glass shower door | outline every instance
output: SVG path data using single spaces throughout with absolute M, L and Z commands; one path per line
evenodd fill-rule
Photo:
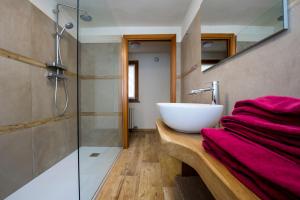
M 82 200 L 88 200 L 93 198 L 96 194 L 121 150 L 121 92 L 121 64 L 120 60 L 121 44 L 121 36 L 112 37 L 102 34 L 103 20 L 107 20 L 99 15 L 104 8 L 100 1 L 91 5 L 89 1 L 80 0 L 79 22 L 79 68 L 78 72 L 79 76 L 79 136 L 80 140 L 79 157 L 80 195 Z

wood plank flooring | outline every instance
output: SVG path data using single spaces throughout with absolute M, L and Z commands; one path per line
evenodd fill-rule
M 132 133 L 130 139 L 130 148 L 122 151 L 118 159 L 107 178 L 96 200 L 111 200 L 109 199 L 118 200 L 157 200 L 164 199 L 162 181 L 161 169 L 159 161 L 159 136 L 157 132 L 141 133 Z

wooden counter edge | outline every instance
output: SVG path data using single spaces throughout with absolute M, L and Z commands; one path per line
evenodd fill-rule
M 213 195 L 217 200 L 254 200 L 259 199 L 256 195 L 245 186 L 236 179 L 227 169 L 224 165 L 210 155 L 203 149 L 202 144 L 202 138 L 200 135 L 190 134 L 185 134 L 177 132 L 171 129 L 164 124 L 161 120 L 157 120 L 156 124 L 157 126 L 161 141 L 161 149 L 166 153 L 173 157 L 186 163 L 195 169 Z

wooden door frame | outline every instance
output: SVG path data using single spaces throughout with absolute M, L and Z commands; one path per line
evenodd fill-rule
M 201 39 L 212 40 L 227 40 L 228 42 L 228 53 L 227 53 L 229 57 L 235 55 L 236 53 L 237 40 L 237 36 L 233 33 L 205 33 L 201 34 Z
M 126 149 L 129 147 L 128 121 L 128 107 L 129 109 L 128 96 L 128 54 L 129 54 L 128 49 L 129 41 L 135 40 L 146 41 L 171 41 L 170 72 L 170 102 L 176 102 L 176 34 L 150 34 L 148 35 L 124 35 L 122 39 L 122 54 L 121 52 L 122 58 L 122 132 L 123 148 Z

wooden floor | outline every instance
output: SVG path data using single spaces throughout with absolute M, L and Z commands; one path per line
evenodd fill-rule
M 163 199 L 163 191 L 161 175 L 161 169 L 159 161 L 159 136 L 157 132 L 141 133 L 132 133 L 130 139 L 130 148 L 122 151 L 118 159 L 107 178 L 98 196 L 97 200 L 124 199 L 132 200 L 136 199 L 141 200 L 145 199 L 150 200 Z

